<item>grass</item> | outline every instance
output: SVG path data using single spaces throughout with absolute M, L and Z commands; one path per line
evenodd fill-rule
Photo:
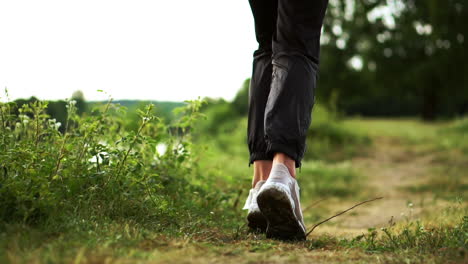
M 468 180 L 466 177 L 466 167 L 442 167 L 444 166 L 433 169 L 433 175 L 427 180 L 417 185 L 405 187 L 408 191 L 418 193 L 429 193 L 433 194 L 437 198 L 441 198 L 449 200 L 460 198 L 464 200 L 468 200 Z
M 426 140 L 432 139 L 436 136 L 438 127 L 442 127 L 447 123 L 425 123 L 415 119 L 402 118 L 400 119 L 370 119 L 355 118 L 351 119 L 348 119 L 343 122 L 344 126 L 362 135 L 366 135 L 374 137 L 378 136 L 395 137 L 415 142 L 423 142 Z
M 287 243 L 271 240 L 266 240 L 261 236 L 233 230 L 222 232 L 207 232 L 189 236 L 173 236 L 159 234 L 135 225 L 112 225 L 105 227 L 95 235 L 78 233 L 65 236 L 57 234 L 45 238 L 43 233 L 32 230 L 27 233 L 21 232 L 22 236 L 8 240 L 6 247 L 8 248 L 6 261 L 12 263 L 34 262 L 39 263 L 130 263 L 136 261 L 140 263 L 167 263 L 175 261 L 182 263 L 201 263 L 219 261 L 230 263 L 240 262 L 245 263 L 308 263 L 312 260 L 321 263 L 353 263 L 357 262 L 390 263 L 460 263 L 466 258 L 467 250 L 466 232 L 468 231 L 468 218 L 458 218 L 462 212 L 457 209 L 450 212 L 446 209 L 442 213 L 451 219 L 458 219 L 454 226 L 446 223 L 412 222 L 395 225 L 380 229 L 370 229 L 361 235 L 350 238 L 341 238 L 328 234 L 320 234 L 305 242 Z
M 305 163 L 298 175 L 306 175 L 307 179 L 304 179 L 301 185 L 305 192 L 305 198 L 309 199 L 314 198 L 324 198 L 335 197 L 344 198 L 358 195 L 360 185 L 362 188 L 365 184 L 365 180 L 362 175 L 361 175 L 353 169 L 350 162 L 330 163 L 318 161 Z
M 451 263 L 456 263 L 466 257 L 466 234 L 468 226 L 468 220 L 465 216 L 454 226 L 442 224 L 426 225 L 421 222 L 411 222 L 407 224 L 377 230 L 373 228 L 361 235 L 351 238 L 341 238 L 328 234 L 321 234 L 306 242 L 286 243 L 270 240 L 266 240 L 262 237 L 242 232 L 238 234 L 233 230 L 224 233 L 216 232 L 200 234 L 196 236 L 177 237 L 158 234 L 137 225 L 113 225 L 106 227 L 95 235 L 78 233 L 65 236 L 58 234 L 45 237 L 43 233 L 28 229 L 27 233 L 21 232 L 22 236 L 15 237 L 7 242 L 8 251 L 6 262 L 15 263 L 33 262 L 44 263 L 103 263 L 107 261 L 111 263 L 128 263 L 135 261 L 142 263 L 166 263 L 172 261 L 194 263 L 218 261 L 252 263 L 259 263 L 266 261 L 274 263 L 291 262 L 307 263 L 310 259 L 332 263 L 351 263 L 357 260 L 362 262 L 373 261 L 377 263 Z
M 75 116 L 71 119 L 75 125 L 67 136 L 54 131 L 55 127 L 37 106 L 26 110 L 29 119 L 23 116 L 17 129 L 6 132 L 9 125 L 2 127 L 2 150 L 0 167 L 7 168 L 8 178 L 0 177 L 0 193 L 4 210 L 0 222 L 0 263 L 311 263 L 468 263 L 468 217 L 466 174 L 466 120 L 432 124 L 427 124 L 414 120 L 378 120 L 352 119 L 339 121 L 323 109 L 316 112 L 316 142 L 329 140 L 319 156 L 305 161 L 298 174 L 306 223 L 310 226 L 342 209 L 389 189 L 391 195 L 380 201 L 362 206 L 317 228 L 305 242 L 288 243 L 267 239 L 261 234 L 248 234 L 241 208 L 250 186 L 251 168 L 247 167 L 246 119 L 241 117 L 219 126 L 214 134 L 202 129 L 196 132 L 195 119 L 200 117 L 194 106 L 187 105 L 180 119 L 171 124 L 161 123 L 147 111 L 141 117 L 151 117 L 152 123 L 138 134 L 125 130 L 123 113 L 118 106 L 111 106 L 112 117 L 99 111 L 85 120 Z M 392 208 L 387 207 L 392 199 L 411 201 L 428 199 L 432 201 L 406 208 L 411 212 L 388 223 L 375 220 Z M 418 178 L 395 187 L 384 172 L 387 168 L 400 173 L 408 167 L 419 173 Z M 171 148 L 161 156 L 155 148 L 160 142 L 172 147 L 171 142 L 185 143 L 183 148 Z M 55 170 L 62 147 L 64 140 L 63 163 L 51 178 L 44 177 L 44 171 Z M 76 148 L 85 149 L 81 163 L 76 160 Z M 9 105 L 1 105 L 3 126 Z M 8 118 L 13 125 L 19 117 L 9 113 Z M 376 180 L 384 181 L 380 190 L 373 185 Z M 45 134 L 36 132 L 38 119 Z M 103 160 L 97 164 L 92 158 L 97 155 Z M 109 182 L 101 180 L 119 174 Z M 8 217 L 11 210 L 15 211 L 15 218 Z M 407 177 L 414 171 L 403 171 Z M 360 227 L 350 225 L 357 221 Z
M 346 126 L 342 119 L 338 117 L 335 113 L 331 112 L 321 105 L 316 105 L 314 108 L 312 124 L 307 136 L 307 140 L 308 150 L 305 155 L 305 160 L 325 160 L 334 162 L 335 161 L 344 161 L 356 156 L 363 155 L 365 156 L 368 149 L 372 144 L 371 137 L 363 133 L 357 133 L 355 130 L 355 126 Z
M 428 152 L 432 153 L 431 163 L 434 163 L 428 176 L 414 185 L 405 187 L 405 189 L 411 192 L 421 194 L 432 194 L 436 198 L 441 198 L 447 200 L 461 199 L 465 201 L 468 199 L 468 180 L 466 173 L 468 169 L 468 119 L 462 119 L 447 123 L 432 124 L 432 126 L 411 120 L 412 127 L 420 127 L 416 131 L 423 136 L 419 140 L 414 140 L 414 136 L 409 137 L 413 144 L 413 149 L 418 149 L 418 152 L 423 154 Z M 395 135 L 399 138 L 407 139 L 408 135 L 402 134 L 401 131 Z

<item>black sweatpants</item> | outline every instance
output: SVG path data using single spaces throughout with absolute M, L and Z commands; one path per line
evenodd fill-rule
M 253 69 L 249 92 L 248 137 L 248 145 L 250 153 L 249 166 L 256 160 L 272 160 L 274 153 L 281 152 L 287 155 L 296 161 L 296 167 L 300 167 L 306 146 L 306 134 L 311 122 L 311 112 L 314 104 L 316 83 L 319 60 L 320 35 L 328 0 L 249 0 L 254 18 L 256 37 L 260 47 L 254 52 Z

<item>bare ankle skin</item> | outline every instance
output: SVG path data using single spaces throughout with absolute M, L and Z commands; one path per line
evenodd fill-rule
M 272 163 L 274 163 L 270 160 L 257 160 L 255 161 L 254 162 L 254 173 L 252 183 L 252 188 L 253 186 L 254 188 L 258 181 L 265 180 L 267 180 L 269 176 L 272 167 Z
M 280 163 L 284 165 L 288 168 L 289 172 L 293 178 L 296 178 L 295 161 L 285 154 L 283 153 L 275 153 L 273 160 L 273 165 Z

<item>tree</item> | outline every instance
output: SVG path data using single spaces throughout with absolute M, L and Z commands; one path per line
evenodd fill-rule
M 85 100 L 84 95 L 82 91 L 78 90 L 79 91 L 75 91 L 72 95 L 72 100 L 76 100 L 77 114 L 81 115 L 82 113 L 86 112 L 87 108 L 87 105 Z
M 250 84 L 250 79 L 246 79 L 243 84 L 241 88 L 236 95 L 232 103 L 232 106 L 237 113 L 239 115 L 243 116 L 247 115 L 248 111 L 249 88 Z
M 336 102 L 341 109 L 348 113 L 391 115 L 409 115 L 418 113 L 426 120 L 433 120 L 439 115 L 452 116 L 466 110 L 468 103 L 466 52 L 465 38 L 468 21 L 468 7 L 464 0 L 449 0 L 445 1 L 431 0 L 426 1 L 406 0 L 338 0 L 331 1 L 325 22 L 322 40 L 321 70 L 318 96 L 329 102 Z

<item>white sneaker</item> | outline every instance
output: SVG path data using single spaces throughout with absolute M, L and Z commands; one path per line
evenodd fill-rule
M 257 182 L 256 186 L 250 190 L 249 195 L 243 208 L 244 210 L 248 210 L 247 220 L 249 228 L 253 231 L 260 232 L 265 232 L 267 227 L 267 222 L 265 218 L 259 209 L 257 202 L 257 196 L 258 192 L 262 186 L 266 182 L 263 180 L 258 182 Z
M 268 222 L 266 233 L 267 238 L 272 238 L 284 240 L 306 240 L 306 229 L 304 224 L 302 212 L 299 199 L 299 187 L 296 180 L 291 176 L 287 167 L 282 164 L 275 164 L 272 169 L 268 179 L 262 186 L 257 196 L 258 205 L 261 212 Z

